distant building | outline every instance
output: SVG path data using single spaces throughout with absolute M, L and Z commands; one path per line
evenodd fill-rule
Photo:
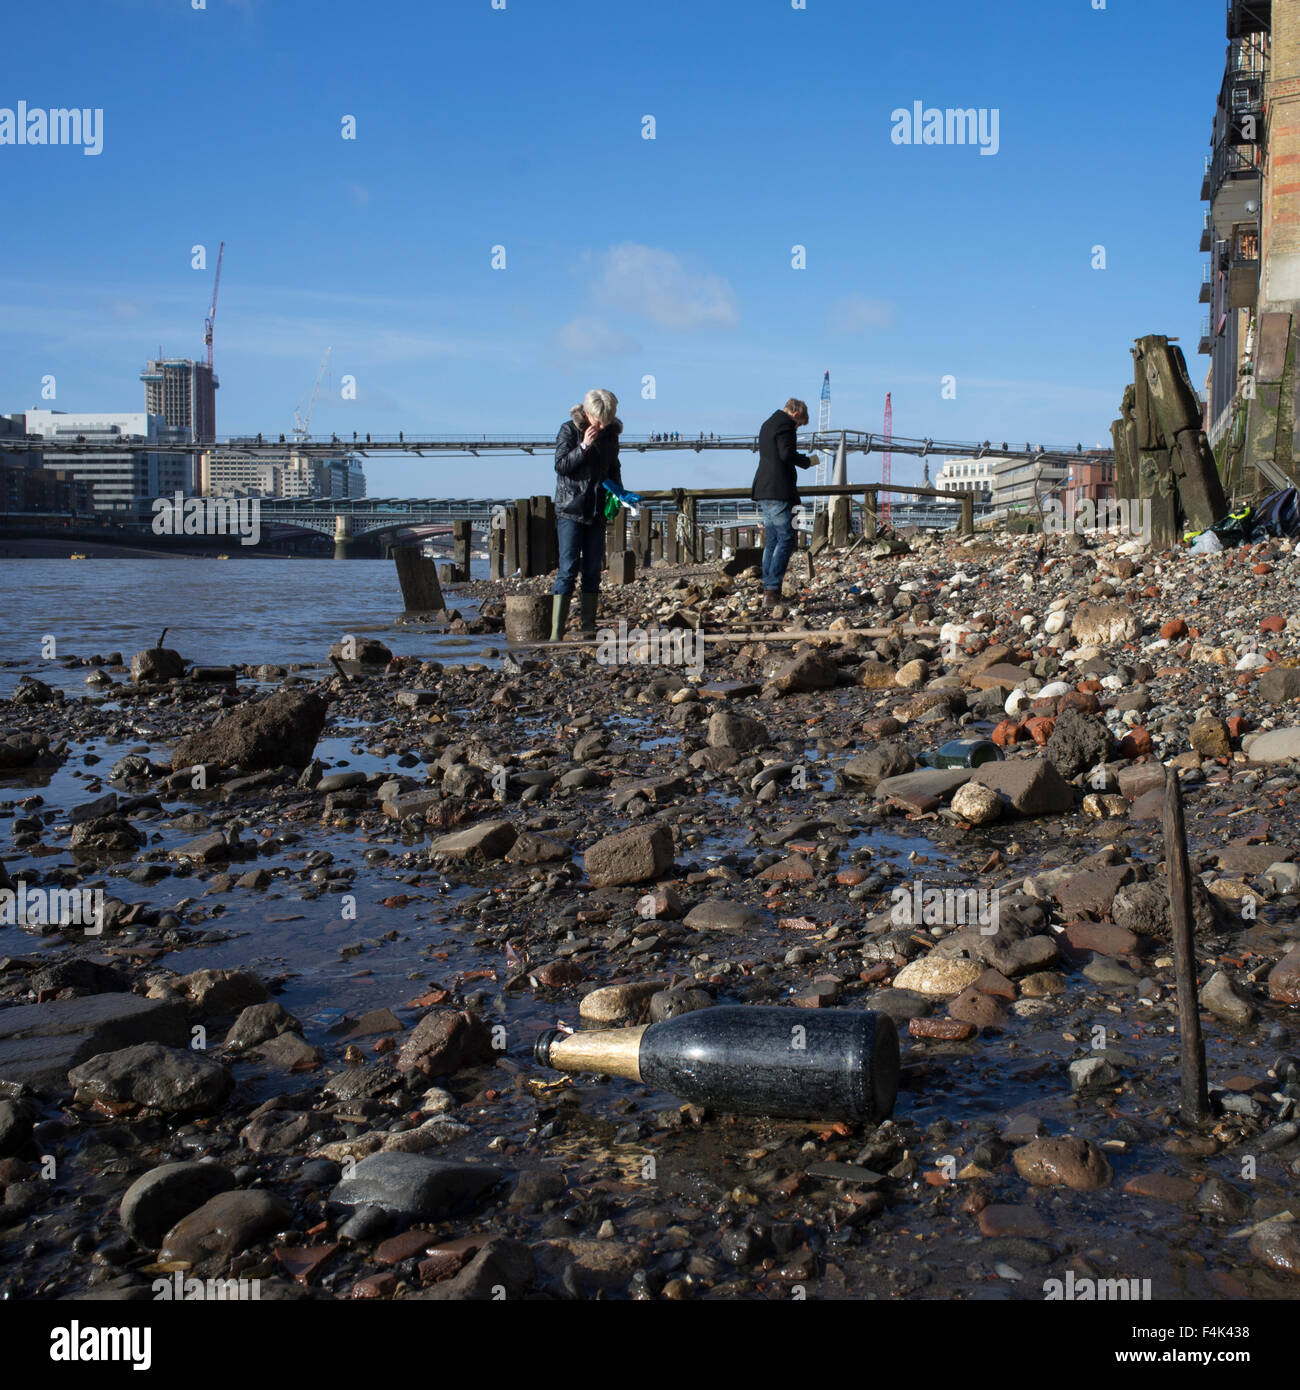
M 996 511 L 1037 511 L 1039 499 L 1045 500 L 1049 495 L 1058 495 L 1060 487 L 1066 480 L 1068 469 L 1064 463 L 1045 459 L 1001 457 L 993 459 L 993 506 Z
M 167 425 L 188 430 L 193 441 L 216 440 L 215 393 L 220 384 L 211 366 L 185 358 L 151 360 L 140 375 L 145 388 L 145 413 L 162 416 Z
M 1063 505 L 1067 512 L 1072 508 L 1077 513 L 1080 503 L 1087 500 L 1095 504 L 1115 497 L 1115 467 L 1113 454 L 1091 451 L 1067 465 L 1066 477 L 1059 493 Z
M 976 502 L 990 500 L 993 488 L 993 467 L 997 460 L 993 455 L 978 459 L 950 459 L 945 461 L 933 485 L 941 490 L 955 493 L 966 492 L 976 493 Z
M 284 453 L 253 452 L 248 446 L 255 441 L 232 440 L 228 446 L 210 451 L 202 456 L 198 490 L 205 495 L 220 496 L 244 495 L 268 498 L 349 500 L 364 497 L 366 493 L 365 477 L 360 457 L 349 454 L 334 458 L 318 459 L 300 455 L 287 446 Z
M 168 426 L 160 416 L 143 413 L 95 413 L 34 410 L 24 413 L 25 433 L 56 442 L 120 445 L 120 449 L 89 455 L 46 448 L 42 453 L 43 469 L 92 488 L 92 509 L 96 512 L 128 512 L 134 514 L 147 510 L 154 499 L 179 492 L 193 493 L 194 465 L 189 453 L 173 451 L 175 445 L 188 442 L 187 429 Z
M 92 488 L 61 470 L 46 470 L 39 450 L 0 453 L 0 513 L 88 513 L 92 508 Z M 23 438 L 27 433 L 24 416 L 20 414 L 10 417 L 0 416 L 0 437 Z

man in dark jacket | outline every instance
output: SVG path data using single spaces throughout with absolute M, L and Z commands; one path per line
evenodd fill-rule
M 793 509 L 799 505 L 795 469 L 813 467 L 813 461 L 796 450 L 796 430 L 809 422 L 808 408 L 803 401 L 792 398 L 763 423 L 759 433 L 759 464 L 751 491 L 751 498 L 759 502 L 764 524 L 764 545 L 762 567 L 765 607 L 774 607 L 780 600 L 782 583 L 794 545 Z
M 581 611 L 583 636 L 594 636 L 605 528 L 604 503 L 609 494 L 603 485 L 606 480 L 623 492 L 618 445 L 623 423 L 616 417 L 617 398 L 608 390 L 592 390 L 572 412 L 557 434 L 555 465 L 557 476 L 555 503 L 559 557 L 557 576 L 554 584 L 551 641 L 562 640 L 575 582 L 581 569 Z

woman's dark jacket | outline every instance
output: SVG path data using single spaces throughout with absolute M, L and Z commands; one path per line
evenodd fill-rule
M 584 453 L 580 446 L 587 423 L 582 411 L 576 408 L 557 434 L 555 462 L 557 481 L 554 503 L 557 516 L 589 523 L 602 516 L 606 493 L 602 485 L 607 479 L 623 491 L 619 453 L 619 439 L 623 426 L 617 418 L 604 428 L 593 445 Z

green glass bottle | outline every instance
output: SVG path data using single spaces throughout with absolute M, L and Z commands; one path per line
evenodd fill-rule
M 936 750 L 932 750 L 922 754 L 919 760 L 922 765 L 932 768 L 944 768 L 977 767 L 984 763 L 1003 759 L 1002 750 L 989 739 L 980 737 L 968 737 L 947 742 Z

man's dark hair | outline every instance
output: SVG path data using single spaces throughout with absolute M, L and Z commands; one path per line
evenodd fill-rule
M 789 398 L 784 407 L 785 411 L 805 423 L 810 420 L 807 404 L 796 398 Z

